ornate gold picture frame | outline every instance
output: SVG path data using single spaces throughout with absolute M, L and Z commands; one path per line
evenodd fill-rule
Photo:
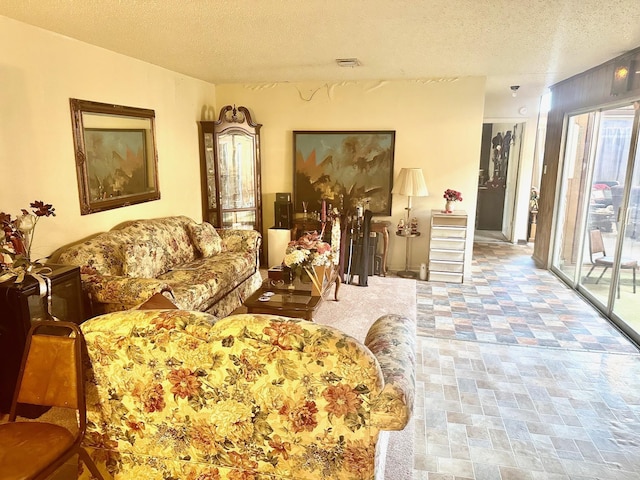
M 76 167 L 81 211 L 83 215 L 159 199 L 160 195 L 158 183 L 157 167 L 158 163 L 155 136 L 155 111 L 146 109 L 108 104 L 70 98 L 70 103 L 73 127 Z

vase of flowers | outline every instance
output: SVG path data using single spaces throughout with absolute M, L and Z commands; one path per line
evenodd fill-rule
M 56 216 L 54 207 L 50 204 L 46 204 L 41 201 L 35 201 L 30 204 L 31 212 L 22 208 L 20 216 L 14 218 L 9 214 L 0 211 L 0 221 L 4 234 L 4 239 L 0 241 L 0 254 L 0 282 L 14 279 L 14 283 L 21 283 L 28 274 L 38 279 L 39 275 L 45 274 L 51 270 L 31 258 L 33 242 L 36 225 L 42 217 Z
M 312 295 L 321 295 L 326 268 L 331 266 L 335 261 L 330 244 L 321 240 L 321 236 L 316 232 L 312 232 L 304 235 L 298 239 L 289 243 L 286 250 L 283 265 L 291 270 L 294 278 L 302 279 L 305 274 L 312 282 Z
M 461 193 L 455 190 L 447 189 L 444 193 L 443 197 L 445 200 L 445 206 L 444 213 L 452 213 L 454 210 L 455 202 L 463 200 Z

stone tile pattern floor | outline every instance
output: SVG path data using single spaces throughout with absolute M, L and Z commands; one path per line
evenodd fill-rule
M 475 245 L 471 280 L 463 285 L 426 282 L 418 282 L 418 322 L 417 391 L 414 415 L 416 434 L 413 478 L 421 480 L 610 480 L 640 480 L 640 355 L 639 350 L 578 296 L 547 271 L 536 269 L 531 259 L 531 247 L 492 243 Z
M 637 349 L 594 309 L 579 296 L 548 271 L 536 268 L 531 257 L 531 248 L 503 243 L 476 244 L 474 248 L 471 281 L 463 284 L 453 284 L 430 282 L 418 282 L 418 334 L 443 338 L 508 344 L 594 350 L 605 352 L 638 353 Z

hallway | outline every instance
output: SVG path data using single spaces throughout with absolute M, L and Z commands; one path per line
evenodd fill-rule
M 548 271 L 535 268 L 531 255 L 533 247 L 501 243 L 475 243 L 471 280 L 463 284 L 418 282 L 418 324 L 417 393 L 414 413 L 416 440 L 413 478 L 424 480 L 533 480 L 537 479 L 568 480 L 640 479 L 640 352 L 591 306 Z

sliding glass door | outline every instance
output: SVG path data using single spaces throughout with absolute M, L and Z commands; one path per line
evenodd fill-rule
M 637 147 L 638 127 L 638 111 L 631 105 L 571 115 L 567 120 L 561 187 L 552 269 L 569 284 L 582 293 L 619 326 L 636 339 L 640 339 L 640 317 L 634 313 L 640 306 L 636 292 L 636 276 L 640 259 L 640 152 Z
M 640 149 L 638 145 L 638 115 L 636 115 L 634 129 L 635 135 L 632 136 L 633 163 L 630 167 L 629 179 L 628 183 L 629 187 L 624 191 L 625 197 L 621 198 L 614 197 L 615 203 L 620 202 L 626 205 L 626 209 L 620 211 L 621 221 L 625 225 L 624 234 L 620 236 L 621 247 L 620 247 L 618 267 L 620 288 L 613 305 L 613 311 L 615 318 L 619 318 L 640 335 L 640 315 L 638 311 L 640 304 L 636 298 L 637 292 L 636 278 L 639 272 L 638 267 L 640 260 Z
M 582 242 L 584 229 L 586 203 L 589 199 L 584 195 L 589 181 L 588 169 L 591 145 L 591 139 L 596 119 L 596 113 L 589 113 L 569 117 L 567 124 L 565 140 L 564 173 L 558 215 L 558 226 L 555 241 L 553 268 L 569 282 L 574 283 L 582 261 Z

